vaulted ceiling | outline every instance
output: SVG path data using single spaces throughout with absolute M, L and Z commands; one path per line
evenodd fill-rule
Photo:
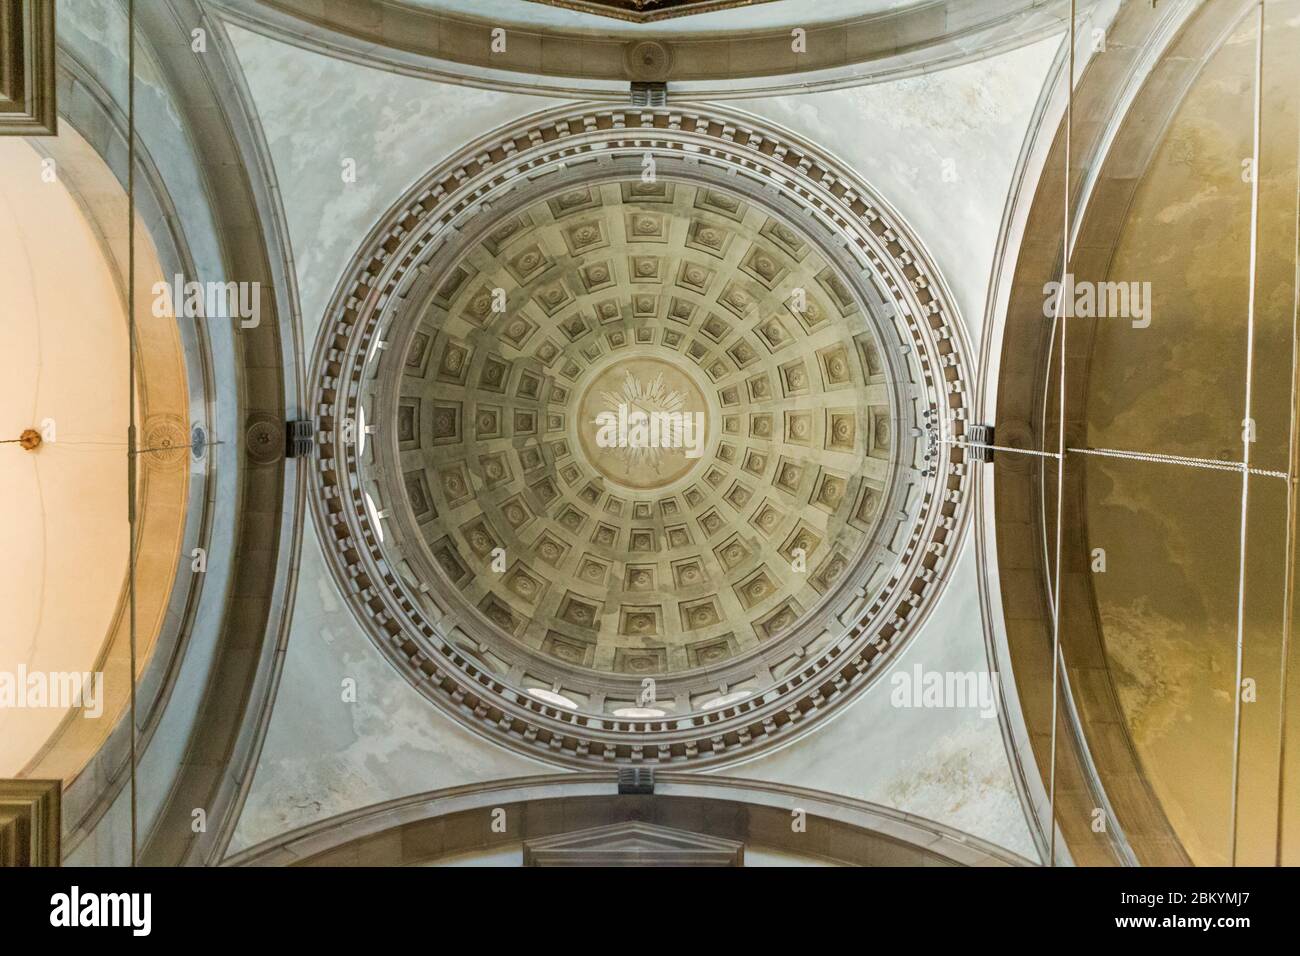
M 140 740 L 165 803 L 146 807 L 139 842 L 150 862 L 218 862 L 235 846 L 249 859 L 356 855 L 402 800 L 417 829 L 508 792 L 512 810 L 616 783 L 615 768 L 665 771 L 674 787 L 719 787 L 738 808 L 808 797 L 861 833 L 822 826 L 820 839 L 863 839 L 857 860 L 881 859 L 875 833 L 941 849 L 908 860 L 1023 860 L 1057 842 L 1078 863 L 1223 863 L 1239 816 L 1244 858 L 1262 862 L 1297 827 L 1275 759 L 1290 713 L 1256 707 L 1233 729 L 1232 636 L 1238 615 L 1264 698 L 1278 690 L 1287 451 L 1294 300 L 1294 0 L 1270 5 L 1267 127 L 1260 263 L 1257 478 L 1244 594 L 1231 547 L 1239 488 L 1220 473 L 1160 473 L 1164 461 L 1066 458 L 1059 580 L 1053 563 L 1054 336 L 1040 292 L 1059 269 L 1061 192 L 1080 195 L 1074 268 L 1099 278 L 1153 280 L 1158 326 L 1073 325 L 1067 338 L 1067 443 L 1193 454 L 1227 463 L 1238 435 L 1247 244 L 1253 29 L 1230 4 L 1082 5 L 1094 41 L 1067 114 L 1060 0 L 824 0 L 355 0 L 163 0 L 137 7 L 145 107 L 137 116 L 139 225 L 157 250 L 146 271 L 256 283 L 265 295 L 261 327 L 157 315 L 146 339 L 168 351 L 138 374 L 169 387 L 167 408 L 141 401 L 140 501 L 171 496 L 138 520 L 146 654 L 133 675 L 121 649 L 120 560 L 82 587 L 34 498 L 78 519 L 116 557 L 124 529 L 103 498 L 125 497 L 123 472 L 97 486 L 34 468 L 4 472 L 15 510 L 49 560 L 19 563 L 9 595 L 38 635 L 47 624 L 85 637 L 58 649 L 103 665 L 141 695 Z M 116 268 L 90 259 L 88 237 L 22 185 L 36 168 L 25 147 L 4 150 L 6 203 L 24 212 L 7 262 L 43 260 L 4 292 L 42 321 L 13 330 L 14 352 L 66 350 L 68 302 Z M 126 144 L 120 129 L 125 17 L 114 5 L 66 7 L 60 133 L 47 144 L 61 164 L 81 128 L 105 163 L 98 184 L 62 204 L 119 202 Z M 41 714 L 44 724 L 0 758 L 65 778 L 76 854 L 112 857 L 122 844 L 105 839 L 135 778 L 123 770 L 123 723 L 96 730 Z M 535 829 L 528 839 L 451 841 L 438 852 L 577 853 L 612 837 L 635 855 L 705 844 L 667 818 L 654 829 Z M 997 680 L 996 720 L 898 703 L 885 685 L 906 650 L 916 667 Z M 599 416 L 627 411 L 702 415 L 700 456 L 600 439 Z M 40 131 L 51 86 L 17 90 L 10 70 L 0 131 Z M 86 267 L 75 282 L 51 283 L 45 219 L 64 221 Z M 16 376 L 12 406 L 91 374 L 85 345 L 54 374 Z M 109 402 L 78 400 L 88 448 L 121 424 L 123 389 Z M 183 25 L 206 15 L 214 55 L 197 74 Z M 121 330 L 99 324 L 103 373 L 120 377 Z M 628 106 L 629 83 L 663 83 L 664 107 Z M 80 600 L 47 608 L 51 563 Z M 739 858 L 743 827 L 704 855 Z M 211 831 L 187 827 L 194 806 L 212 811 Z M 1000 445 L 970 456 L 986 422 Z

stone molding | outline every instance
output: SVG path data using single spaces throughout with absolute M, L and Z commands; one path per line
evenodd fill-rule
M 55 134 L 57 130 L 55 31 L 55 0 L 0 0 L 0 135 L 38 136 Z
M 613 866 L 618 867 L 710 866 L 739 867 L 744 866 L 744 846 L 743 842 L 633 820 L 528 840 L 523 843 L 523 865 L 529 867 Z
M 657 75 L 692 98 L 722 99 L 852 86 L 923 73 L 1015 48 L 1063 31 L 1069 0 L 938 0 L 843 21 L 807 26 L 807 53 L 791 51 L 791 29 L 746 30 L 689 36 L 654 32 L 654 25 L 607 34 L 576 34 L 536 27 L 507 27 L 506 51 L 492 54 L 490 32 L 498 24 L 408 4 L 361 0 L 325 5 L 316 0 L 203 0 L 204 4 L 238 25 L 318 52 L 391 71 L 460 84 L 598 100 L 627 101 L 630 53 L 642 42 L 655 41 L 668 55 Z
M 60 780 L 28 779 L 0 780 L 0 868 L 23 867 L 51 867 L 60 865 L 61 824 L 60 819 L 62 785 Z
M 928 819 L 861 800 L 785 784 L 712 774 L 657 770 L 653 796 L 617 794 L 617 771 L 606 770 L 513 778 L 411 795 L 334 816 L 266 840 L 225 860 L 226 866 L 373 865 L 428 862 L 457 853 L 550 836 L 598 825 L 638 821 L 699 833 L 704 819 L 707 834 L 840 864 L 880 865 L 1031 866 L 1032 862 L 992 843 Z M 499 808 L 506 812 L 507 833 L 491 834 L 490 813 Z M 806 832 L 796 833 L 790 825 L 794 809 L 806 812 Z

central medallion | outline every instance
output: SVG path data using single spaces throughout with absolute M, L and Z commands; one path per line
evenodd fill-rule
M 590 463 L 609 480 L 634 490 L 656 489 L 674 483 L 690 472 L 705 454 L 710 433 L 707 404 L 698 385 L 690 375 L 665 360 L 637 356 L 614 363 L 595 377 L 589 384 L 578 406 L 578 429 L 581 446 Z

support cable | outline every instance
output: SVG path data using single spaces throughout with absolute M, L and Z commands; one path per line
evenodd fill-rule
M 1120 449 L 1068 447 L 1066 453 L 1129 460 L 1133 460 L 1238 473 L 1245 471 L 1253 476 L 1288 479 L 1289 472 L 1253 467 L 1241 462 Z M 949 444 L 962 449 L 993 451 L 1055 459 L 1062 457 L 1058 453 L 948 438 L 939 440 L 939 444 Z
M 1117 449 L 1069 448 L 1069 452 L 1079 454 L 1159 463 L 1176 464 L 1181 466 L 1241 473 L 1261 477 L 1287 478 L 1287 472 L 1251 467 L 1247 461 L 1239 462 L 1199 458 L 1150 452 L 1137 452 Z
M 1058 459 L 1059 455 L 1055 452 L 1039 450 L 1017 448 L 979 442 L 973 442 L 951 438 L 938 440 L 940 444 L 950 444 L 957 448 L 965 449 L 999 451 L 1054 459 Z
M 1236 652 L 1232 762 L 1232 787 L 1230 797 L 1230 824 L 1229 861 L 1234 867 L 1237 861 L 1238 811 L 1241 749 L 1242 688 L 1244 653 L 1245 591 L 1248 531 L 1249 466 L 1254 427 L 1252 418 L 1253 380 L 1253 359 L 1259 224 L 1259 199 L 1261 139 L 1264 8 L 1261 0 L 1257 5 L 1257 32 L 1254 93 L 1253 154 L 1252 162 L 1248 300 L 1244 416 L 1242 427 L 1243 463 L 1241 497 Z
M 1061 597 L 1061 568 L 1066 440 L 1066 356 L 1068 317 L 1063 295 L 1056 303 L 1059 355 L 1058 445 L 1057 454 L 1057 497 L 1052 615 L 1053 621 L 1052 688 L 1049 782 L 1049 866 L 1056 866 L 1056 764 L 1060 653 Z M 1064 177 L 1062 289 L 1066 285 L 1070 268 L 1071 236 L 1071 193 L 1070 184 L 1076 29 L 1076 0 L 1071 0 L 1068 39 L 1067 97 L 1064 135 Z

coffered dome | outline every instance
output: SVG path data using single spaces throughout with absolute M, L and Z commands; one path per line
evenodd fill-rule
M 449 597 L 464 622 L 467 650 L 504 671 L 539 654 L 549 662 L 620 674 L 666 675 L 724 664 L 792 634 L 836 593 L 850 567 L 884 562 L 872 538 L 898 462 L 891 453 L 896 401 L 910 391 L 890 386 L 875 327 L 884 307 L 878 296 L 862 304 L 810 240 L 757 204 L 725 190 L 662 178 L 587 183 L 504 214 L 410 305 L 414 322 L 399 383 L 377 382 L 375 467 L 363 466 L 362 477 L 393 484 L 386 500 L 407 506 L 384 526 L 389 550 L 408 561 L 417 579 Z M 616 434 L 637 413 L 685 416 L 688 436 L 665 434 L 639 447 Z M 614 426 L 602 433 L 598 416 L 607 411 Z
M 498 694 L 475 709 L 492 724 L 528 738 L 500 702 L 606 734 L 664 732 L 663 758 L 722 754 L 728 742 L 690 743 L 693 728 L 786 700 L 769 734 L 824 708 L 827 694 L 803 683 L 828 666 L 851 667 L 832 688 L 835 697 L 901 635 L 935 591 L 946 538 L 962 497 L 960 473 L 944 498 L 935 498 L 936 477 L 917 426 L 926 409 L 960 400 L 961 355 L 944 328 L 937 281 L 919 268 L 922 255 L 855 193 L 807 191 L 810 157 L 770 138 L 782 157 L 769 173 L 738 174 L 737 156 L 702 161 L 690 144 L 627 139 L 613 123 L 599 146 L 566 156 L 573 146 L 532 141 L 551 152 L 543 174 L 494 176 L 491 146 L 472 151 L 478 188 L 462 170 L 442 170 L 391 217 L 376 247 L 384 262 L 362 262 L 339 300 L 341 322 L 329 347 L 322 405 L 337 410 L 323 489 L 348 579 L 382 643 L 396 642 L 406 662 L 442 659 Z M 555 736 L 549 748 L 579 757 L 632 757 L 634 746 Z M 850 233 L 830 228 L 828 199 L 866 216 Z M 604 120 L 579 118 L 554 128 L 589 133 Z M 472 202 L 459 216 L 446 186 Z M 415 682 L 434 676 L 421 662 Z

